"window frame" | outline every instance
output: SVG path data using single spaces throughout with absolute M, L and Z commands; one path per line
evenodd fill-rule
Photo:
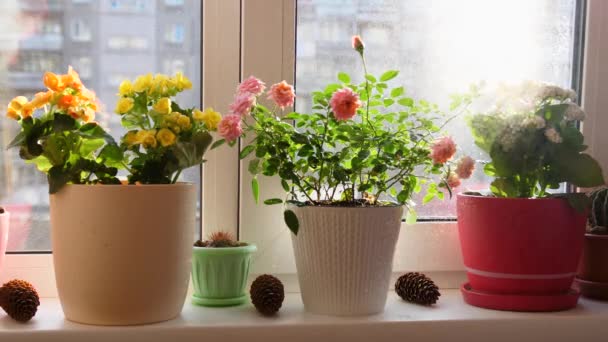
M 206 107 L 213 107 L 225 113 L 235 88 L 241 79 L 253 74 L 269 82 L 285 80 L 293 83 L 295 75 L 296 0 L 268 0 L 254 3 L 241 0 L 205 0 L 202 7 L 201 60 L 202 104 Z M 225 230 L 246 239 L 248 226 L 264 224 L 271 215 L 279 217 L 270 224 L 270 229 L 288 234 L 288 230 L 283 226 L 281 216 L 273 214 L 270 206 L 256 205 L 252 200 L 246 161 L 239 161 L 238 149 L 224 146 L 207 153 L 207 161 L 201 169 L 201 212 L 201 231 L 206 235 L 217 230 Z M 585 11 L 584 46 L 582 77 L 582 104 L 587 113 L 587 118 L 582 128 L 590 153 L 599 160 L 606 174 L 608 167 L 608 138 L 600 129 L 608 129 L 608 115 L 602 113 L 602 109 L 608 107 L 608 97 L 602 96 L 601 89 L 608 88 L 608 64 L 602 62 L 608 58 L 608 3 L 602 0 L 581 0 Z M 439 282 L 440 287 L 455 287 L 464 276 L 455 221 L 432 221 L 403 226 L 397 251 L 398 261 L 393 270 L 424 271 L 441 275 Z M 12 252 L 7 255 L 0 281 L 16 278 L 28 279 L 37 284 L 41 297 L 56 297 L 52 255 L 48 252 Z M 285 286 L 291 291 L 298 291 L 294 268 L 290 273 L 263 261 L 259 255 L 269 254 L 262 249 L 255 258 L 263 264 L 253 270 L 287 275 L 288 282 Z M 272 179 L 262 178 L 261 187 L 267 196 Z M 253 219 L 246 213 L 253 213 Z
M 608 3 L 598 0 L 578 0 L 575 23 L 582 21 L 583 31 L 575 31 L 574 64 L 582 57 L 582 68 L 573 72 L 572 86 L 582 94 L 581 101 L 587 112 L 586 124 L 582 128 L 591 153 L 599 160 L 604 170 L 608 170 L 608 151 L 600 147 L 608 145 L 608 137 L 598 133 L 598 127 L 608 128 L 608 116 L 602 116 L 599 109 L 608 107 L 608 98 L 602 98 L 599 89 L 608 87 L 608 65 L 602 65 L 600 55 L 608 56 L 608 43 L 602 36 L 608 34 Z M 285 80 L 295 82 L 295 48 L 297 13 L 296 0 L 268 0 L 248 7 L 246 2 L 243 7 L 243 78 L 253 74 L 269 83 Z M 457 279 L 464 279 L 464 269 L 457 232 L 457 223 L 455 219 L 439 220 L 427 220 L 423 219 L 412 225 L 403 224 L 397 248 L 393 272 L 410 271 L 438 272 L 448 276 L 438 285 L 451 288 L 460 283 Z M 295 273 L 295 266 L 287 267 L 282 259 L 284 251 L 279 251 L 275 248 L 266 248 L 266 242 L 274 246 L 290 242 L 284 237 L 289 234 L 282 221 L 281 207 L 256 205 L 251 198 L 250 182 L 251 176 L 246 172 L 248 158 L 241 162 L 239 210 L 239 235 L 249 242 L 253 239 L 264 241 L 264 245 L 258 244 L 259 253 L 254 258 L 253 273 L 274 272 L 288 277 Z M 279 182 L 263 177 L 259 179 L 262 198 L 282 197 Z M 269 235 L 266 229 L 263 237 L 253 235 L 247 232 L 254 227 L 257 234 L 265 226 L 285 232 Z M 273 32 L 281 32 L 284 39 L 271 39 Z M 269 55 L 272 59 L 273 63 L 268 62 Z

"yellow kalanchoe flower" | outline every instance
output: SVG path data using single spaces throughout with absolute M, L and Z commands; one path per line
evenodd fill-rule
M 179 126 L 182 131 L 186 131 L 191 129 L 192 126 L 191 121 L 189 117 L 184 115 L 182 115 L 178 118 L 177 123 L 178 127 Z
M 123 80 L 119 86 L 119 95 L 123 96 L 127 96 L 132 94 L 133 90 L 133 86 L 130 80 Z
M 176 140 L 176 135 L 170 130 L 166 128 L 161 128 L 163 129 L 160 129 L 156 136 L 157 139 L 163 147 L 165 147 L 170 146 L 174 144 Z
M 147 91 L 152 87 L 153 83 L 153 77 L 151 74 L 148 74 L 137 77 L 132 87 L 134 92 L 140 93 L 146 91 Z
M 212 130 L 216 130 L 218 125 L 222 118 L 220 113 L 213 110 L 210 106 L 203 111 L 196 109 L 193 113 L 193 119 L 198 122 L 204 122 L 207 129 Z
M 124 114 L 128 112 L 133 108 L 134 104 L 134 100 L 131 98 L 120 98 L 117 103 L 115 110 L 116 113 L 120 114 Z
M 171 101 L 168 97 L 163 97 L 156 102 L 153 107 L 154 111 L 155 111 L 162 114 L 167 114 L 171 113 Z
M 152 92 L 156 92 L 161 95 L 163 95 L 167 93 L 169 89 L 169 77 L 163 74 L 156 74 L 153 79 L 152 86 Z
M 190 89 L 192 88 L 192 84 L 190 80 L 180 72 L 177 72 L 173 80 L 174 80 L 175 84 L 179 91 L 186 89 Z
M 137 139 L 137 132 L 135 131 L 129 131 L 123 138 L 123 142 L 129 146 L 132 146 L 140 143 Z
M 157 141 L 155 137 L 156 133 L 156 130 L 140 130 L 142 131 L 138 131 L 135 135 L 135 140 L 137 144 L 141 144 L 146 148 L 155 148 L 157 145 Z

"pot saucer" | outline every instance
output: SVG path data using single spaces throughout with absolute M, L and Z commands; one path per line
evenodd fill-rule
M 580 290 L 581 295 L 588 298 L 600 300 L 608 300 L 608 283 L 604 282 L 595 282 L 586 280 L 576 277 L 574 281 L 575 286 Z
M 248 300 L 248 296 L 244 295 L 240 297 L 226 298 L 207 298 L 199 297 L 193 294 L 192 299 L 193 304 L 205 306 L 216 307 L 222 307 L 240 305 L 246 303 Z
M 477 291 L 471 288 L 470 283 L 466 283 L 461 286 L 461 292 L 466 303 L 475 306 L 489 309 L 509 311 L 540 312 L 567 310 L 576 307 L 580 292 L 576 289 L 571 289 L 567 292 L 562 294 L 544 295 L 528 295 L 500 294 Z

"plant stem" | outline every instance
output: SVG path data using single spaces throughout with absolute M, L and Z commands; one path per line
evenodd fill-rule
M 176 183 L 178 179 L 181 174 L 182 170 L 178 170 L 173 179 L 171 182 L 173 184 L 175 184 Z

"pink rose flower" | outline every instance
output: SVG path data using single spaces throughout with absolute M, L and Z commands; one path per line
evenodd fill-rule
M 352 38 L 352 48 L 360 53 L 364 50 L 364 44 L 360 36 L 358 35 L 354 35 Z
M 244 93 L 236 95 L 234 102 L 229 106 L 232 113 L 238 115 L 242 117 L 247 115 L 251 113 L 251 109 L 255 104 L 255 98 L 252 94 L 248 93 Z
M 431 148 L 432 150 L 430 156 L 433 160 L 435 164 L 444 164 L 453 157 L 456 152 L 456 145 L 450 136 L 446 136 L 436 141 Z
M 451 172 L 448 176 L 446 181 L 448 186 L 453 189 L 458 187 L 461 185 L 461 181 L 457 174 Z
M 469 156 L 465 156 L 460 159 L 457 165 L 455 172 L 460 179 L 466 179 L 470 178 L 475 168 L 475 161 Z
M 330 101 L 330 105 L 335 116 L 337 120 L 346 120 L 350 119 L 355 116 L 359 107 L 361 107 L 361 102 L 357 93 L 355 93 L 352 89 L 348 88 L 344 88 L 334 92 Z
M 273 85 L 268 92 L 268 98 L 273 100 L 276 104 L 278 106 L 282 109 L 286 107 L 294 105 L 295 95 L 293 86 L 288 84 L 285 80 L 281 82 Z
M 226 141 L 231 142 L 235 140 L 240 137 L 243 132 L 241 125 L 241 116 L 234 114 L 230 114 L 223 117 L 218 126 L 218 132 Z
M 237 89 L 238 94 L 250 94 L 256 96 L 261 95 L 265 89 L 265 83 L 253 76 L 249 77 L 240 83 Z

